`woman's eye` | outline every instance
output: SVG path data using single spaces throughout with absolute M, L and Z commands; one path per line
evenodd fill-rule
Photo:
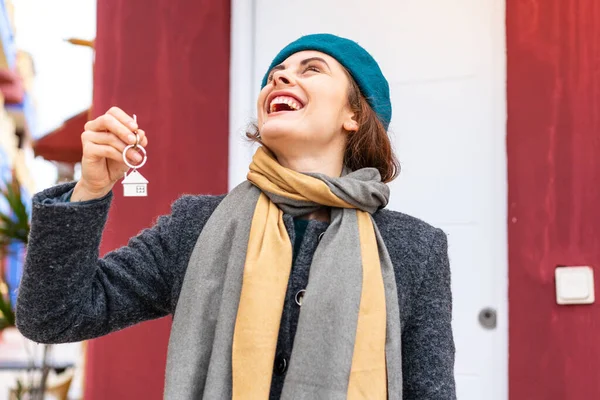
M 305 72 L 311 71 L 314 72 L 320 72 L 320 69 L 318 67 L 314 66 L 308 66 L 305 70 Z

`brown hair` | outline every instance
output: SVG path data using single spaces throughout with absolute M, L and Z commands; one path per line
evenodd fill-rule
M 354 80 L 346 70 L 350 82 L 348 102 L 359 127 L 357 131 L 347 131 L 348 137 L 344 154 L 344 165 L 354 171 L 362 168 L 371 167 L 379 170 L 382 181 L 387 183 L 393 180 L 399 175 L 400 165 L 395 155 L 387 132 L 377 115 L 370 106 Z M 252 124 L 246 132 L 246 137 L 254 142 L 260 142 L 260 134 L 257 124 Z

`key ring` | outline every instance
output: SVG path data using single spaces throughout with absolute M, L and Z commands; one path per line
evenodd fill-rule
M 130 168 L 135 170 L 142 167 L 146 163 L 147 159 L 147 155 L 146 151 L 143 146 L 140 145 L 140 136 L 137 131 L 134 132 L 136 139 L 136 143 L 133 145 L 129 145 L 125 147 L 122 154 L 124 163 Z M 134 166 L 128 162 L 126 154 L 129 149 L 136 149 L 139 148 L 142 152 L 144 157 L 142 161 L 138 166 Z M 137 117 L 134 113 L 133 117 L 136 124 L 137 124 Z
M 147 159 L 147 155 L 146 151 L 143 146 L 139 145 L 135 144 L 137 145 L 128 145 L 123 151 L 123 160 L 126 165 L 130 168 L 135 170 L 136 169 L 140 168 L 146 163 Z M 126 155 L 127 151 L 130 149 L 136 149 L 134 148 L 138 148 L 142 151 L 143 155 L 143 159 L 141 163 L 137 166 L 134 166 L 128 162 Z

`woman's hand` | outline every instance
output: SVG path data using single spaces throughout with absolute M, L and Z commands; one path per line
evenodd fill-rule
M 133 118 L 117 107 L 112 107 L 103 115 L 86 123 L 85 130 L 81 136 L 83 148 L 83 155 L 81 163 L 81 178 L 76 185 L 71 197 L 72 201 L 82 201 L 100 198 L 108 194 L 116 182 L 130 169 L 124 162 L 122 153 L 126 146 L 136 143 L 135 131 L 137 130 L 141 146 L 146 147 L 148 143 L 144 130 L 139 129 Z M 128 162 L 137 166 L 142 160 L 142 156 L 135 150 L 129 149 L 127 153 Z

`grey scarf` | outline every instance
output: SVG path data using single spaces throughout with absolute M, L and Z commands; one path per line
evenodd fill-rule
M 166 374 L 165 398 L 169 400 L 208 399 L 232 399 L 232 344 L 242 282 L 248 240 L 254 210 L 261 190 L 247 180 L 230 192 L 216 209 L 201 232 L 189 262 L 175 313 L 169 344 Z M 355 209 L 335 209 L 331 210 L 331 223 L 314 255 L 290 361 L 281 398 L 286 400 L 307 399 L 346 399 L 362 282 L 362 265 Z M 398 299 L 394 271 L 388 252 L 374 221 L 375 231 L 384 285 L 386 309 L 386 341 L 385 345 L 388 399 L 402 399 L 401 331 Z M 387 204 L 389 193 L 388 185 L 382 184 L 377 169 L 365 168 L 339 178 L 333 178 L 318 174 L 307 174 L 323 181 L 335 195 L 362 210 L 372 213 Z M 264 192 L 285 213 L 296 216 L 310 212 L 321 206 L 311 202 L 303 202 Z

